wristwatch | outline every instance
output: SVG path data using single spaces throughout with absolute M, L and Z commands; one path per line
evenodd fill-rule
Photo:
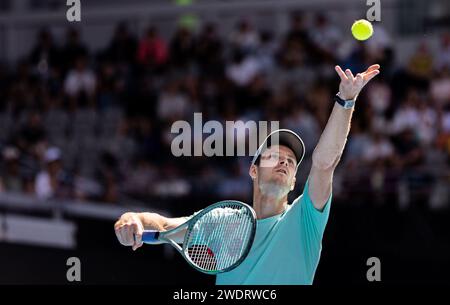
M 338 103 L 340 105 L 345 109 L 350 109 L 354 107 L 355 103 L 355 99 L 345 100 L 339 97 L 339 93 L 337 93 L 334 98 L 334 101 Z

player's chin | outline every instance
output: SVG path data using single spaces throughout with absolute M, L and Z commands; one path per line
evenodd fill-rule
M 272 179 L 273 182 L 281 186 L 284 186 L 289 185 L 288 176 L 283 174 L 276 174 Z

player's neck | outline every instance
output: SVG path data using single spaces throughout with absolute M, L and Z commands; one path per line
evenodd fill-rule
M 253 201 L 253 207 L 257 216 L 257 219 L 262 219 L 278 215 L 284 212 L 287 207 L 287 196 L 283 196 L 282 198 L 278 198 L 274 196 L 270 195 L 262 194 L 261 192 L 255 191 Z

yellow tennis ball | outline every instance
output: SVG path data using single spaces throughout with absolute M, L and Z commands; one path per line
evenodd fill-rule
M 366 40 L 371 37 L 373 33 L 373 29 L 372 24 L 368 21 L 364 19 L 361 19 L 354 22 L 351 28 L 351 31 L 355 39 L 362 41 Z

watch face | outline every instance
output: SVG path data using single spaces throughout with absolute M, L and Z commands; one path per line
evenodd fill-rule
M 343 107 L 348 108 L 352 108 L 354 104 L 354 102 L 352 101 L 346 101 L 345 104 L 345 106 Z
M 345 101 L 340 98 L 340 97 L 336 95 L 334 99 L 335 99 L 336 102 L 346 109 L 352 108 L 353 107 L 355 102 L 353 101 L 355 100 L 349 100 Z

